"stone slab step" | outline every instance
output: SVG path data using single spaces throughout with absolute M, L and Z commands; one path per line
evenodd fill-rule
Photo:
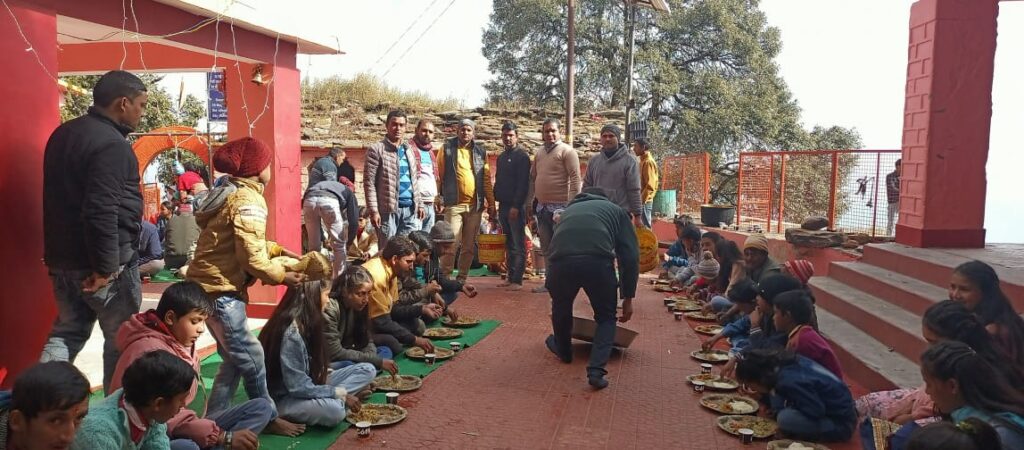
M 912 388 L 920 386 L 922 382 L 918 365 L 912 360 L 890 349 L 887 345 L 823 308 L 817 308 L 817 316 L 821 333 L 831 344 L 839 359 L 846 377 L 871 391 L 890 390 L 900 388 Z
M 847 285 L 851 286 L 921 316 L 932 305 L 949 297 L 945 288 L 916 279 L 890 270 L 885 268 L 861 262 L 833 262 L 830 267 L 829 276 Z
M 885 268 L 916 279 L 942 287 L 948 286 L 952 269 L 965 262 L 976 259 L 990 264 L 995 270 L 1000 279 L 1002 290 L 1011 300 L 1017 311 L 1024 311 L 1024 246 L 1008 244 L 992 244 L 983 249 L 931 249 L 917 248 L 895 243 L 865 245 L 862 262 Z
M 809 283 L 817 300 L 817 305 L 842 318 L 852 325 L 908 358 L 916 361 L 928 344 L 921 336 L 921 317 L 902 308 L 830 277 L 813 277 Z M 829 330 L 821 324 L 820 329 Z

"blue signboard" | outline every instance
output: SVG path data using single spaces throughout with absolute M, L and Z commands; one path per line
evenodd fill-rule
M 220 71 L 207 73 L 208 101 L 207 109 L 208 113 L 208 120 L 212 122 L 222 122 L 227 121 L 227 112 L 225 100 L 224 83 L 224 72 Z

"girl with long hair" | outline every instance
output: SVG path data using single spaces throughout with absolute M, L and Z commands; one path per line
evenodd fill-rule
M 1001 444 L 999 436 L 993 428 L 986 423 L 976 418 L 969 418 L 961 422 L 956 423 L 950 422 L 939 422 L 931 424 L 916 430 L 911 434 L 907 446 L 907 450 L 1000 450 L 1004 448 Z
M 846 441 L 852 436 L 856 426 L 856 414 L 851 393 L 844 382 L 822 366 L 789 350 L 767 349 L 753 349 L 743 353 L 736 367 L 736 379 L 752 390 L 769 396 L 770 407 L 776 418 L 779 432 L 787 437 L 811 441 L 833 442 Z
M 926 391 L 934 403 L 937 411 L 956 422 L 961 422 L 972 417 L 981 420 L 994 428 L 1000 437 L 1003 447 L 1014 449 L 1024 448 L 1024 393 L 1009 383 L 984 356 L 964 343 L 955 341 L 942 341 L 931 346 L 921 355 L 921 371 L 926 387 Z
M 1016 365 L 1019 370 L 1024 370 L 1024 320 L 1013 308 L 1007 296 L 1002 292 L 998 276 L 992 267 L 982 261 L 969 261 L 958 266 L 952 274 L 949 289 L 949 299 L 964 303 L 968 310 L 979 316 L 986 328 L 1009 358 L 1007 363 Z
M 980 355 L 994 367 L 1014 386 L 1024 385 L 1024 373 L 1012 364 L 1006 364 L 1007 356 L 995 344 L 978 317 L 970 312 L 963 303 L 950 300 L 945 300 L 932 305 L 924 314 L 922 322 L 922 335 L 929 344 L 945 341 L 957 341 L 966 344 Z M 914 389 L 903 389 L 870 393 L 857 399 L 857 408 L 860 415 L 888 420 L 902 425 L 914 420 L 928 419 L 937 416 L 933 403 L 925 391 L 925 386 Z
M 719 263 L 720 269 L 719 275 L 716 279 L 712 290 L 719 294 L 712 296 L 704 308 L 704 312 L 727 312 L 726 317 L 734 317 L 739 311 L 733 308 L 733 304 L 726 295 L 735 284 L 746 277 L 742 254 L 736 243 L 727 239 L 720 239 L 714 243 L 713 255 Z M 707 241 L 702 238 L 702 247 Z
M 372 277 L 366 269 L 360 266 L 350 266 L 344 273 L 335 279 L 324 312 L 325 325 L 324 330 L 326 341 L 326 353 L 332 369 L 340 369 L 356 363 L 369 363 L 392 374 L 398 373 L 398 369 L 392 358 L 393 354 L 388 346 L 375 346 L 372 340 L 371 324 L 367 307 L 373 281 Z
M 267 384 L 280 416 L 288 420 L 311 425 L 335 426 L 345 419 L 347 407 L 358 412 L 361 401 L 353 394 L 368 395 L 364 390 L 376 376 L 377 370 L 372 364 L 360 363 L 329 372 L 325 340 L 323 310 L 329 299 L 331 283 L 323 280 L 300 283 L 297 287 L 290 287 L 264 327 L 259 337 L 266 353 Z

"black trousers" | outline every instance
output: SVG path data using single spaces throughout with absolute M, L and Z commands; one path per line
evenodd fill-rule
M 546 286 L 552 299 L 552 321 L 553 333 L 558 352 L 563 355 L 571 355 L 571 344 L 573 304 L 579 290 L 583 289 L 590 301 L 594 314 L 596 329 L 587 370 L 589 375 L 603 376 L 608 372 L 604 369 L 611 354 L 616 328 L 616 317 L 618 282 L 615 271 L 614 259 L 585 256 L 574 256 L 551 261 L 547 269 Z

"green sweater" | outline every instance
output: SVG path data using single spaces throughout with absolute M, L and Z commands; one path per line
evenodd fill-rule
M 90 405 L 90 410 L 77 431 L 70 450 L 94 450 L 98 449 L 111 450 L 169 450 L 171 445 L 167 434 L 166 424 L 150 424 L 138 446 L 133 442 L 129 435 L 127 414 L 119 405 L 124 391 L 119 389 L 98 403 Z
M 546 253 L 549 260 L 555 262 L 564 258 L 576 256 L 591 256 L 618 260 L 620 292 L 622 298 L 634 298 L 639 272 L 639 248 L 632 220 L 626 211 L 603 196 L 581 193 L 575 197 L 561 215 Z

